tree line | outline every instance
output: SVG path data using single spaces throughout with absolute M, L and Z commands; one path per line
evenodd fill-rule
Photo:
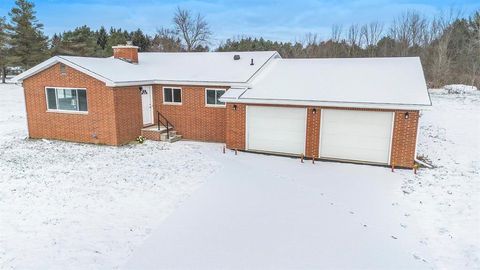
M 207 21 L 203 16 L 184 9 L 178 8 L 173 16 L 171 26 L 159 28 L 154 35 L 145 34 L 141 29 L 130 31 L 114 27 L 108 28 L 92 29 L 86 25 L 48 37 L 43 32 L 43 26 L 36 17 L 33 2 L 26 0 L 16 0 L 15 5 L 9 13 L 8 18 L 0 17 L 0 65 L 3 75 L 7 73 L 8 67 L 19 67 L 26 69 L 54 55 L 70 55 L 104 57 L 113 55 L 112 46 L 131 42 L 144 52 L 235 51 L 251 51 L 276 50 L 285 58 L 297 58 L 374 57 L 420 56 L 426 77 L 430 87 L 438 87 L 452 83 L 462 83 L 480 87 L 480 10 L 466 17 L 452 11 L 430 18 L 414 10 L 408 10 L 396 17 L 388 24 L 376 21 L 365 24 L 353 24 L 345 27 L 341 25 L 332 25 L 330 37 L 321 39 L 317 34 L 308 34 L 301 40 L 290 42 L 281 42 L 247 36 L 228 39 L 215 48 L 210 48 L 213 34 Z

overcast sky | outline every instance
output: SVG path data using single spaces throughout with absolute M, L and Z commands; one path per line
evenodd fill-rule
M 171 27 L 172 17 L 177 7 L 186 8 L 204 15 L 214 33 L 213 46 L 226 38 L 245 36 L 263 37 L 276 40 L 285 41 L 301 40 L 307 33 L 318 33 L 323 39 L 329 36 L 331 25 L 335 24 L 347 26 L 353 23 L 364 23 L 377 20 L 387 23 L 394 17 L 409 9 L 415 9 L 431 17 L 441 10 L 447 11 L 453 8 L 462 10 L 464 14 L 469 15 L 475 10 L 480 9 L 480 0 L 460 0 L 456 1 L 440 0 L 405 0 L 397 1 L 375 0 L 336 1 L 332 0 L 296 0 L 278 1 L 268 0 L 262 1 L 248 0 L 242 1 L 220 0 L 213 1 L 201 0 L 192 1 L 148 0 L 35 0 L 37 16 L 45 26 L 45 34 L 50 35 L 77 27 L 85 24 L 96 30 L 102 25 L 108 27 L 113 26 L 131 30 L 139 28 L 150 34 L 154 33 L 159 27 Z M 6 16 L 14 4 L 14 0 L 0 0 L 0 16 Z

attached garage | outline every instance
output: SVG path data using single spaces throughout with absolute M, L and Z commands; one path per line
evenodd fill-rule
M 305 149 L 306 131 L 306 117 L 307 113 L 305 108 L 283 107 L 255 106 L 247 106 L 246 111 L 246 146 L 247 150 L 280 153 L 298 155 L 304 154 Z
M 394 113 L 392 112 L 349 110 L 323 109 L 321 112 L 319 154 L 321 158 L 364 162 L 382 164 L 386 165 L 390 163 L 390 159 Z
M 420 110 L 431 105 L 420 59 L 416 57 L 396 57 L 394 58 L 346 58 L 302 59 L 272 59 L 261 75 L 254 76 L 249 84 L 237 86 L 228 90 L 220 101 L 227 103 L 227 129 L 226 143 L 228 148 L 294 154 L 303 154 L 308 158 L 316 158 L 361 163 L 387 165 L 397 167 L 412 168 L 415 164 Z M 305 126 L 305 113 L 307 120 Z

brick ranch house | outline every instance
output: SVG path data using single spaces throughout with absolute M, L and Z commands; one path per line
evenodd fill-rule
M 122 146 L 141 135 L 153 140 L 174 140 L 181 137 L 192 140 L 226 143 L 226 148 L 315 158 L 377 164 L 411 168 L 415 161 L 420 109 L 431 104 L 419 58 L 354 58 L 332 59 L 282 59 L 277 52 L 217 52 L 195 53 L 139 53 L 136 46 L 123 45 L 114 47 L 114 57 L 106 58 L 55 56 L 17 76 L 15 80 L 23 85 L 25 98 L 29 133 L 30 137 Z

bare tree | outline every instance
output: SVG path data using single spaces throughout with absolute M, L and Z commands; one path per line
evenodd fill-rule
M 207 45 L 212 34 L 210 30 L 209 26 L 204 17 L 199 14 L 197 16 L 193 17 L 190 11 L 179 8 L 178 7 L 173 20 L 175 27 L 176 31 L 180 34 L 184 42 L 186 47 L 186 51 L 193 51 L 198 47 Z
M 165 28 L 160 28 L 162 29 L 157 30 L 157 32 L 152 41 L 152 42 L 151 46 L 149 50 L 151 51 L 164 52 L 177 52 L 181 51 L 181 41 L 179 37 L 178 38 L 178 33 L 174 30 L 169 29 Z
M 362 42 L 366 48 L 368 56 L 372 57 L 375 56 L 375 47 L 382 36 L 384 24 L 376 21 L 368 24 L 363 25 L 361 28 L 360 32 L 361 38 L 363 42 Z
M 357 52 L 359 48 L 360 47 L 361 47 L 360 41 L 361 42 L 360 28 L 358 24 L 352 24 L 349 28 L 347 34 L 347 42 L 349 43 L 350 47 L 349 52 L 349 56 L 357 56 Z
M 333 24 L 331 30 L 331 40 L 335 42 L 340 42 L 341 37 L 342 35 L 343 29 L 342 25 Z

